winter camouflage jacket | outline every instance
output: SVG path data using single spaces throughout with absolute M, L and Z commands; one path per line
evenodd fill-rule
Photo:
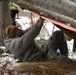
M 41 58 L 42 56 L 43 58 L 44 53 L 41 49 L 41 47 L 40 49 L 38 43 L 37 45 L 34 39 L 36 38 L 40 31 L 42 26 L 40 27 L 41 28 L 37 27 L 37 25 L 36 25 L 31 28 L 31 29 L 24 33 L 25 34 L 21 37 L 11 38 L 6 39 L 5 44 L 5 46 L 7 49 L 8 50 L 13 54 L 14 54 L 15 58 L 16 57 L 21 61 L 33 61 L 38 60 L 38 62 Z

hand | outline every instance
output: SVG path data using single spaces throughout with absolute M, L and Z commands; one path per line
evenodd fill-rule
M 44 20 L 44 19 L 40 17 L 39 21 L 43 22 Z
M 43 25 L 44 19 L 40 17 L 40 18 L 37 23 L 37 26 L 40 27 Z

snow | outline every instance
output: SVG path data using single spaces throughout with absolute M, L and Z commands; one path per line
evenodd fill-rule
M 53 23 L 47 21 L 46 25 L 45 26 L 50 35 L 52 34 L 53 28 L 54 26 L 54 31 L 59 30 L 61 30 L 55 26 L 54 25 Z
M 24 30 L 30 27 L 30 25 L 27 25 L 31 23 L 29 18 L 25 17 L 20 17 L 20 19 L 16 19 L 17 22 L 21 25 L 22 29 L 23 30 Z

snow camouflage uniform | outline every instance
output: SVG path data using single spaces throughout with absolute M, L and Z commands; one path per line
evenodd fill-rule
M 45 46 L 47 47 L 46 48 L 45 50 L 42 49 L 40 43 L 39 45 L 38 41 L 33 40 L 36 38 L 40 31 L 42 27 L 42 25 L 40 28 L 36 26 L 38 25 L 36 25 L 34 26 L 30 29 L 27 31 L 25 31 L 24 35 L 22 37 L 10 38 L 6 39 L 5 42 L 5 46 L 7 49 L 8 50 L 13 54 L 14 54 L 15 58 L 16 57 L 21 61 L 43 61 L 50 60 L 54 58 L 55 58 L 55 55 L 51 55 L 55 53 L 51 53 L 53 52 L 51 48 L 51 51 L 49 48 L 51 46 L 48 45 L 48 49 L 47 46 L 46 46 L 47 44 L 48 43 L 49 43 L 48 41 Z M 65 41 L 64 45 L 66 43 Z M 59 37 L 58 34 L 57 36 Z M 52 45 L 51 47 L 52 49 Z
M 48 50 L 48 56 L 49 60 L 52 59 L 58 59 L 59 57 L 59 60 L 62 56 L 60 55 L 67 56 L 68 56 L 68 51 L 66 39 L 65 40 L 64 33 L 61 31 L 57 30 L 57 32 L 56 30 L 50 38 L 49 37 L 48 44 L 48 48 L 49 52 Z M 60 51 L 60 54 L 57 53 L 57 49 L 61 50 Z

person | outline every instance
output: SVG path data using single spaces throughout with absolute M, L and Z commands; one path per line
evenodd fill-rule
M 52 56 L 49 54 L 50 49 L 47 47 L 49 47 L 48 43 L 46 48 L 45 51 L 35 39 L 38 35 L 39 34 L 41 29 L 44 22 L 44 18 L 43 20 L 40 16 L 40 18 L 36 24 L 31 28 L 27 29 L 28 30 L 22 31 L 22 30 L 17 28 L 16 26 L 12 26 L 12 25 L 6 27 L 5 32 L 5 33 L 7 37 L 5 41 L 4 40 L 5 46 L 7 49 L 8 50 L 13 54 L 15 54 L 13 55 L 19 59 L 19 61 L 25 62 L 26 60 L 27 62 L 34 61 L 46 61 L 50 59 L 50 60 L 53 58 L 49 58 Z M 57 36 L 61 36 L 59 35 L 57 34 Z
M 48 48 L 49 50 L 48 55 L 49 59 L 59 59 L 57 58 L 61 59 L 59 58 L 66 56 L 67 58 L 68 54 L 68 49 L 66 39 L 64 35 L 63 31 L 58 30 L 54 32 L 53 35 L 49 38 L 48 43 Z

